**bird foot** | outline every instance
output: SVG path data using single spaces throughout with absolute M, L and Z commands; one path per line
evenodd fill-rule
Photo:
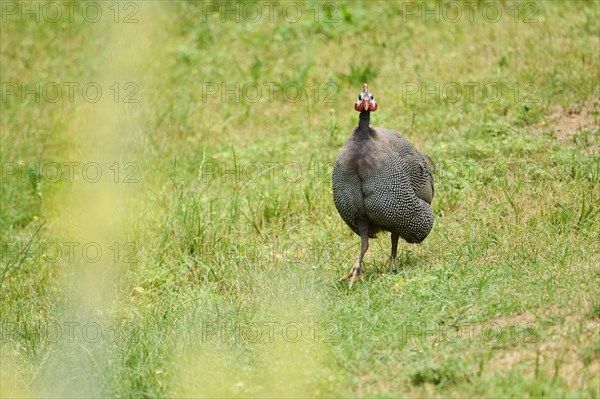
M 349 287 L 352 288 L 353 285 L 357 278 L 359 278 L 363 281 L 363 274 L 360 265 L 355 265 L 348 274 L 341 278 L 339 281 L 344 281 L 348 279 L 350 279 Z
M 395 259 L 391 258 L 389 262 L 389 268 L 390 272 L 393 272 L 397 271 L 396 266 L 396 264 Z

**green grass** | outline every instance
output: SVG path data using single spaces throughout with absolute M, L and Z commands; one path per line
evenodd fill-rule
M 494 24 L 481 17 L 452 23 L 406 14 L 406 6 L 394 1 L 363 5 L 357 2 L 323 2 L 316 22 L 313 2 L 302 3 L 303 16 L 294 24 L 284 21 L 279 9 L 272 22 L 244 23 L 209 15 L 201 2 L 136 2 L 138 23 L 114 23 L 114 10 L 104 3 L 102 21 L 93 24 L 76 14 L 73 22 L 23 21 L 3 10 L 0 77 L 3 84 L 0 157 L 2 163 L 0 297 L 1 342 L 0 397 L 66 397 L 313 397 L 599 397 L 600 193 L 599 139 L 600 11 L 598 2 L 522 2 L 517 23 L 509 2 L 490 2 L 503 7 L 504 16 Z M 437 162 L 433 231 L 422 245 L 400 244 L 397 272 L 388 272 L 389 236 L 373 239 L 365 260 L 365 279 L 351 288 L 337 280 L 351 268 L 359 249 L 359 240 L 341 220 L 333 204 L 329 177 L 338 152 L 357 122 L 352 103 L 366 79 L 380 106 L 372 118 L 373 125 L 397 129 Z M 98 103 L 86 102 L 78 90 L 72 102 L 64 95 L 55 103 L 22 93 L 21 83 L 98 82 L 104 94 Z M 458 100 L 406 93 L 412 83 L 464 90 Z M 81 168 L 96 161 L 103 177 L 94 184 Z M 503 90 L 497 101 L 486 101 L 481 87 L 487 84 Z M 98 262 L 80 249 L 91 243 L 103 252 Z M 55 182 L 48 167 L 55 161 L 64 172 Z M 119 21 L 135 9 L 121 4 Z M 77 162 L 72 179 L 64 162 Z M 221 99 L 222 83 L 235 92 Z M 471 101 L 465 84 L 477 84 Z M 257 102 L 252 98 L 256 85 L 263 90 Z M 115 82 L 119 82 L 119 101 L 114 103 Z M 295 102 L 294 87 L 305 91 Z M 531 11 L 537 22 L 523 23 Z M 7 84 L 17 82 L 16 96 Z M 139 102 L 124 103 L 127 94 Z

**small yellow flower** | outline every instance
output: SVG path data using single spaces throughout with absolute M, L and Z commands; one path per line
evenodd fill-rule
M 32 217 L 33 221 L 38 221 L 39 219 L 40 218 L 36 215 L 35 215 Z
M 400 291 L 404 283 L 404 279 L 402 276 L 398 276 L 392 287 L 394 291 Z

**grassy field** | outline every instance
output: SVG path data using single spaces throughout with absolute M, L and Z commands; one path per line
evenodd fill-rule
M 600 397 L 600 3 L 596 1 L 518 2 L 325 2 L 235 3 L 133 1 L 88 3 L 1 2 L 1 115 L 0 397 Z M 333 205 L 330 178 L 335 157 L 359 119 L 352 103 L 366 80 L 380 105 L 371 124 L 398 130 L 437 162 L 433 208 L 437 221 L 423 245 L 400 244 L 397 272 L 388 271 L 389 234 L 372 241 L 365 259 L 365 278 L 351 289 L 338 279 L 348 271 L 359 252 L 359 240 L 342 221 Z

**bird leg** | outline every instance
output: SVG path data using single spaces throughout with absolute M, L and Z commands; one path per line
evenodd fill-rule
M 363 258 L 368 249 L 369 245 L 368 240 L 369 237 L 368 232 L 368 222 L 364 221 L 360 221 L 358 224 L 358 228 L 361 239 L 361 251 L 359 256 L 355 264 L 352 268 L 349 273 L 340 279 L 341 282 L 350 278 L 350 287 L 351 289 L 358 276 L 362 281 L 363 276 L 361 268 Z
M 393 271 L 397 268 L 395 262 L 397 254 L 397 249 L 399 237 L 399 234 L 397 233 L 392 232 L 391 235 L 391 251 L 390 266 L 390 270 Z

